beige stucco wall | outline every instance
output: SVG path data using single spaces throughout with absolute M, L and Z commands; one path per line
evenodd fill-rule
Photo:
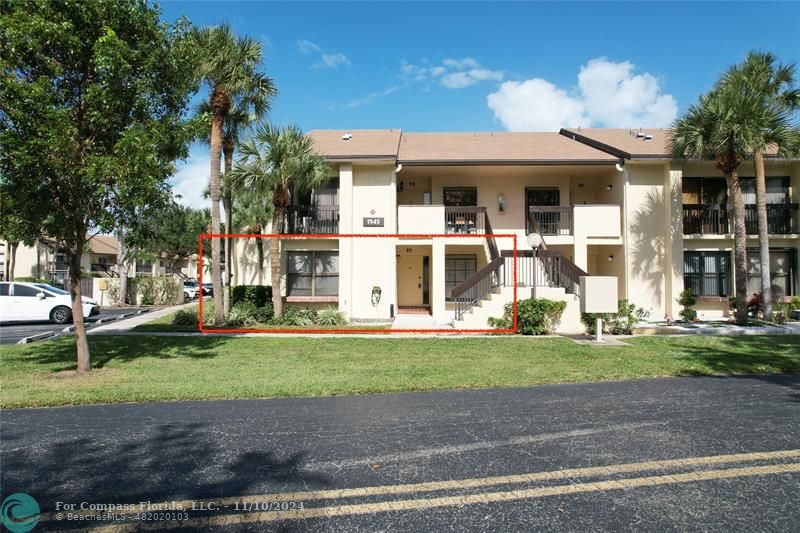
M 519 248 L 527 248 L 525 241 L 525 189 L 529 187 L 558 188 L 560 204 L 565 206 L 572 204 L 572 195 L 578 191 L 591 191 L 592 203 L 605 203 L 612 200 L 620 204 L 622 182 L 613 165 L 603 166 L 452 166 L 430 167 L 405 166 L 396 177 L 405 184 L 414 182 L 417 187 L 430 181 L 432 204 L 443 204 L 443 191 L 445 187 L 477 187 L 477 205 L 485 207 L 495 233 L 517 233 Z M 501 194 L 505 197 L 505 210 L 501 213 L 498 208 L 498 199 Z M 612 184 L 612 191 L 605 191 L 608 184 Z M 398 195 L 398 200 L 405 198 Z
M 672 256 L 666 249 L 671 247 L 672 225 L 675 221 L 666 219 L 671 200 L 669 167 L 667 162 L 627 162 L 625 168 L 625 204 L 624 208 L 626 275 L 626 296 L 628 300 L 650 312 L 651 318 L 660 319 L 671 309 L 670 283 L 667 278 L 674 279 Z
M 342 237 L 339 244 L 340 262 L 340 286 L 339 307 L 348 317 L 358 320 L 381 320 L 389 318 L 392 304 L 396 304 L 396 238 L 365 237 L 347 238 Z M 367 163 L 339 164 L 340 190 L 340 230 L 342 234 L 368 235 L 395 234 L 397 229 L 395 165 L 384 162 Z M 384 218 L 384 227 L 364 227 L 363 218 Z M 372 305 L 372 287 L 380 287 L 381 299 L 377 306 Z

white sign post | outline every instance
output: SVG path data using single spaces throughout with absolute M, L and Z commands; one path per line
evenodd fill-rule
M 618 313 L 618 278 L 614 276 L 584 276 L 580 278 L 581 304 L 581 312 L 594 314 L 611 313 Z M 602 342 L 602 318 L 598 316 L 596 320 L 595 342 Z

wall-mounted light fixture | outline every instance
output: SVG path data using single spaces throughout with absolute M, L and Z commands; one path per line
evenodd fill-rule
M 609 263 L 614 261 L 614 255 L 609 255 L 607 259 Z
M 377 307 L 379 303 L 381 298 L 381 294 L 382 290 L 379 286 L 373 286 L 372 290 L 371 291 L 371 302 L 374 307 Z
M 506 202 L 505 197 L 503 193 L 498 194 L 498 211 L 502 213 L 505 212 Z
M 613 189 L 613 185 L 612 184 L 608 184 L 606 187 L 607 192 L 608 191 L 611 191 Z

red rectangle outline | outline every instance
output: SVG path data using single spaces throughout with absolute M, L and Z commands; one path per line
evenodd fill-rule
M 198 235 L 199 245 L 199 262 L 198 269 L 199 283 L 202 288 L 203 264 L 203 238 L 275 238 L 291 240 L 310 239 L 321 239 L 332 240 L 342 238 L 398 238 L 402 239 L 457 238 L 493 237 L 498 238 L 512 238 L 513 244 L 513 328 L 483 329 L 465 329 L 461 330 L 449 329 L 387 329 L 383 330 L 350 328 L 346 329 L 275 328 L 271 329 L 257 328 L 244 328 L 240 329 L 204 327 L 203 318 L 203 303 L 202 290 L 199 302 L 199 333 L 271 333 L 280 334 L 284 333 L 311 334 L 366 334 L 383 335 L 397 333 L 446 333 L 450 334 L 473 333 L 514 334 L 517 329 L 517 234 L 354 234 L 224 234 L 202 233 Z

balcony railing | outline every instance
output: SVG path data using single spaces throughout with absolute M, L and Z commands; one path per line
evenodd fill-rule
M 287 233 L 294 234 L 338 234 L 339 230 L 339 206 L 290 206 L 286 211 L 285 225 Z
M 482 234 L 486 233 L 486 207 L 463 207 L 447 206 L 445 209 L 445 228 L 447 234 Z
M 733 232 L 733 212 L 725 208 L 713 208 L 708 206 L 692 204 L 683 204 L 683 235 L 710 235 L 729 234 Z M 798 234 L 798 204 L 767 204 L 768 234 Z M 758 229 L 757 206 L 748 204 L 745 208 L 745 227 L 748 235 L 757 235 Z
M 573 235 L 573 206 L 529 206 L 529 216 L 527 222 L 527 233 L 532 233 L 538 231 L 542 236 Z

